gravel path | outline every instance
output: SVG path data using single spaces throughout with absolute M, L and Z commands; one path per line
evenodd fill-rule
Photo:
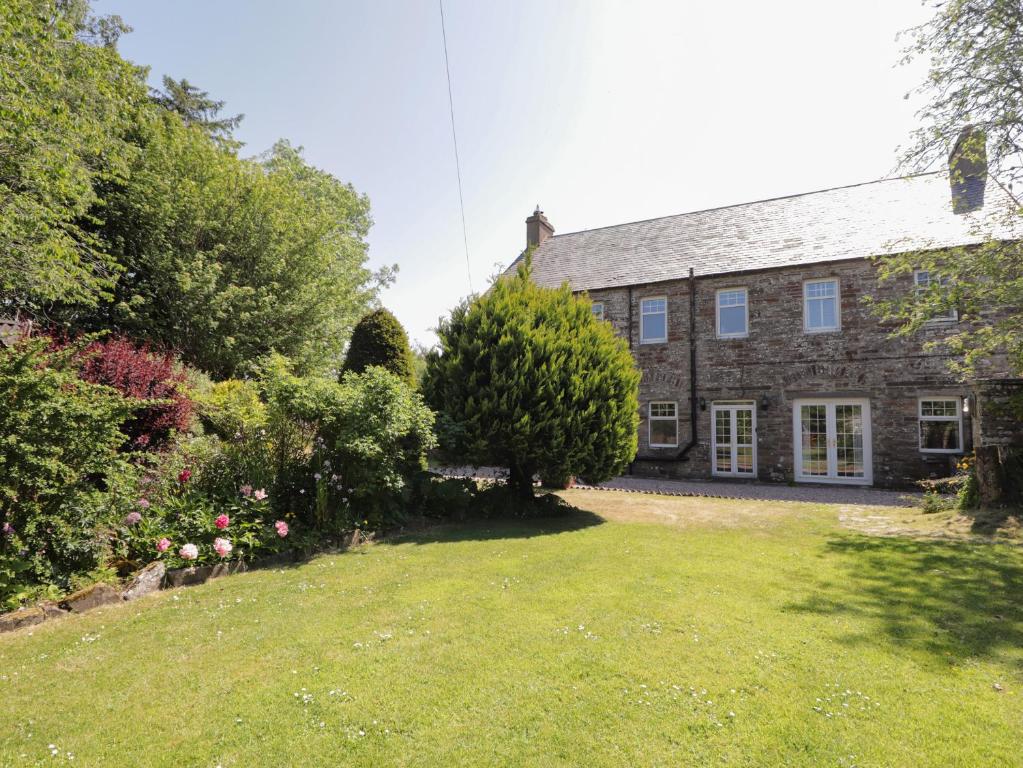
M 620 491 L 669 495 L 836 504 L 864 506 L 909 507 L 916 506 L 920 497 L 919 493 L 893 491 L 851 486 L 762 484 L 719 480 L 693 480 L 679 481 L 629 476 L 623 476 L 594 486 L 580 485 L 575 487 Z M 437 471 L 449 476 L 501 479 L 507 475 L 503 470 L 484 467 L 447 467 Z

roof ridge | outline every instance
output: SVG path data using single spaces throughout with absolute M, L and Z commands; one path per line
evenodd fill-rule
M 894 181 L 902 181 L 927 176 L 942 175 L 945 171 L 938 170 L 878 179 L 816 190 L 755 200 L 681 212 L 667 215 L 572 231 L 552 235 L 549 239 L 557 239 L 573 235 L 656 221 L 683 216 L 741 207 L 762 203 L 784 200 L 847 189 Z

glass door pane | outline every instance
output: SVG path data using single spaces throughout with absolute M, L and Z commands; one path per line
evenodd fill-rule
M 805 476 L 822 477 L 828 476 L 827 403 L 804 405 L 800 406 L 801 450 L 801 474 Z
M 746 474 L 750 475 L 754 473 L 754 444 L 753 411 L 751 407 L 741 407 L 734 410 L 735 434 L 735 471 L 739 474 Z
M 835 404 L 835 415 L 836 476 L 854 478 L 865 477 L 863 418 L 863 406 L 858 404 Z
M 732 415 L 730 410 L 721 409 L 715 410 L 714 429 L 715 454 L 714 456 L 715 464 L 714 468 L 717 473 L 729 473 L 733 472 L 732 451 Z

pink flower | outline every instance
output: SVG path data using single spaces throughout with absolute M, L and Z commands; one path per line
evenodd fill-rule
M 233 548 L 233 546 L 228 539 L 218 538 L 214 542 L 214 549 L 221 558 L 225 558 L 229 556 Z
M 192 471 L 186 468 L 179 474 L 178 478 L 179 482 L 183 484 L 188 482 L 192 475 Z
M 143 516 L 137 511 L 133 511 L 126 516 L 124 521 L 126 525 L 133 526 L 140 522 Z
M 285 538 L 289 532 L 289 528 L 287 523 L 282 520 L 277 520 L 274 525 L 277 535 L 281 538 Z
M 258 489 L 253 494 L 253 498 L 259 501 L 266 499 L 268 495 L 264 489 Z
M 198 556 L 198 549 L 196 545 L 191 543 L 188 543 L 181 547 L 178 553 L 181 558 L 187 560 L 195 560 Z
M 13 526 L 8 522 L 4 522 L 2 529 L 4 535 L 9 536 L 13 536 L 15 530 Z
M 225 529 L 229 526 L 230 520 L 227 514 L 221 514 L 216 518 L 214 522 L 216 527 L 221 530 Z
M 239 490 L 242 496 L 247 497 L 251 496 L 253 490 L 251 485 L 246 484 L 246 485 L 241 486 Z
M 144 509 L 148 509 L 150 506 L 150 502 L 145 498 L 140 498 L 137 502 L 138 506 L 142 507 Z
M 156 548 L 157 552 L 162 553 L 167 551 L 170 547 L 172 543 L 170 539 L 163 537 L 157 543 Z

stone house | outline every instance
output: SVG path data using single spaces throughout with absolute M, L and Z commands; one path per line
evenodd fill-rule
M 894 337 L 862 299 L 924 286 L 937 277 L 920 271 L 902 282 L 879 284 L 872 256 L 980 243 L 983 231 L 1004 239 L 1020 239 L 1001 214 L 1016 206 L 1010 195 L 982 171 L 951 185 L 949 172 L 922 174 L 558 235 L 539 207 L 527 220 L 527 244 L 533 246 L 533 278 L 541 285 L 555 286 L 567 281 L 574 291 L 589 294 L 595 312 L 627 340 L 641 370 L 639 448 L 632 470 L 638 474 L 905 487 L 918 478 L 947 475 L 959 455 L 972 448 L 971 412 L 977 409 L 969 387 L 949 373 L 947 353 L 925 347 L 925 341 L 939 340 L 960 322 L 956 313 L 934 318 L 916 337 Z M 1005 377 L 1004 361 L 995 360 L 985 375 Z

